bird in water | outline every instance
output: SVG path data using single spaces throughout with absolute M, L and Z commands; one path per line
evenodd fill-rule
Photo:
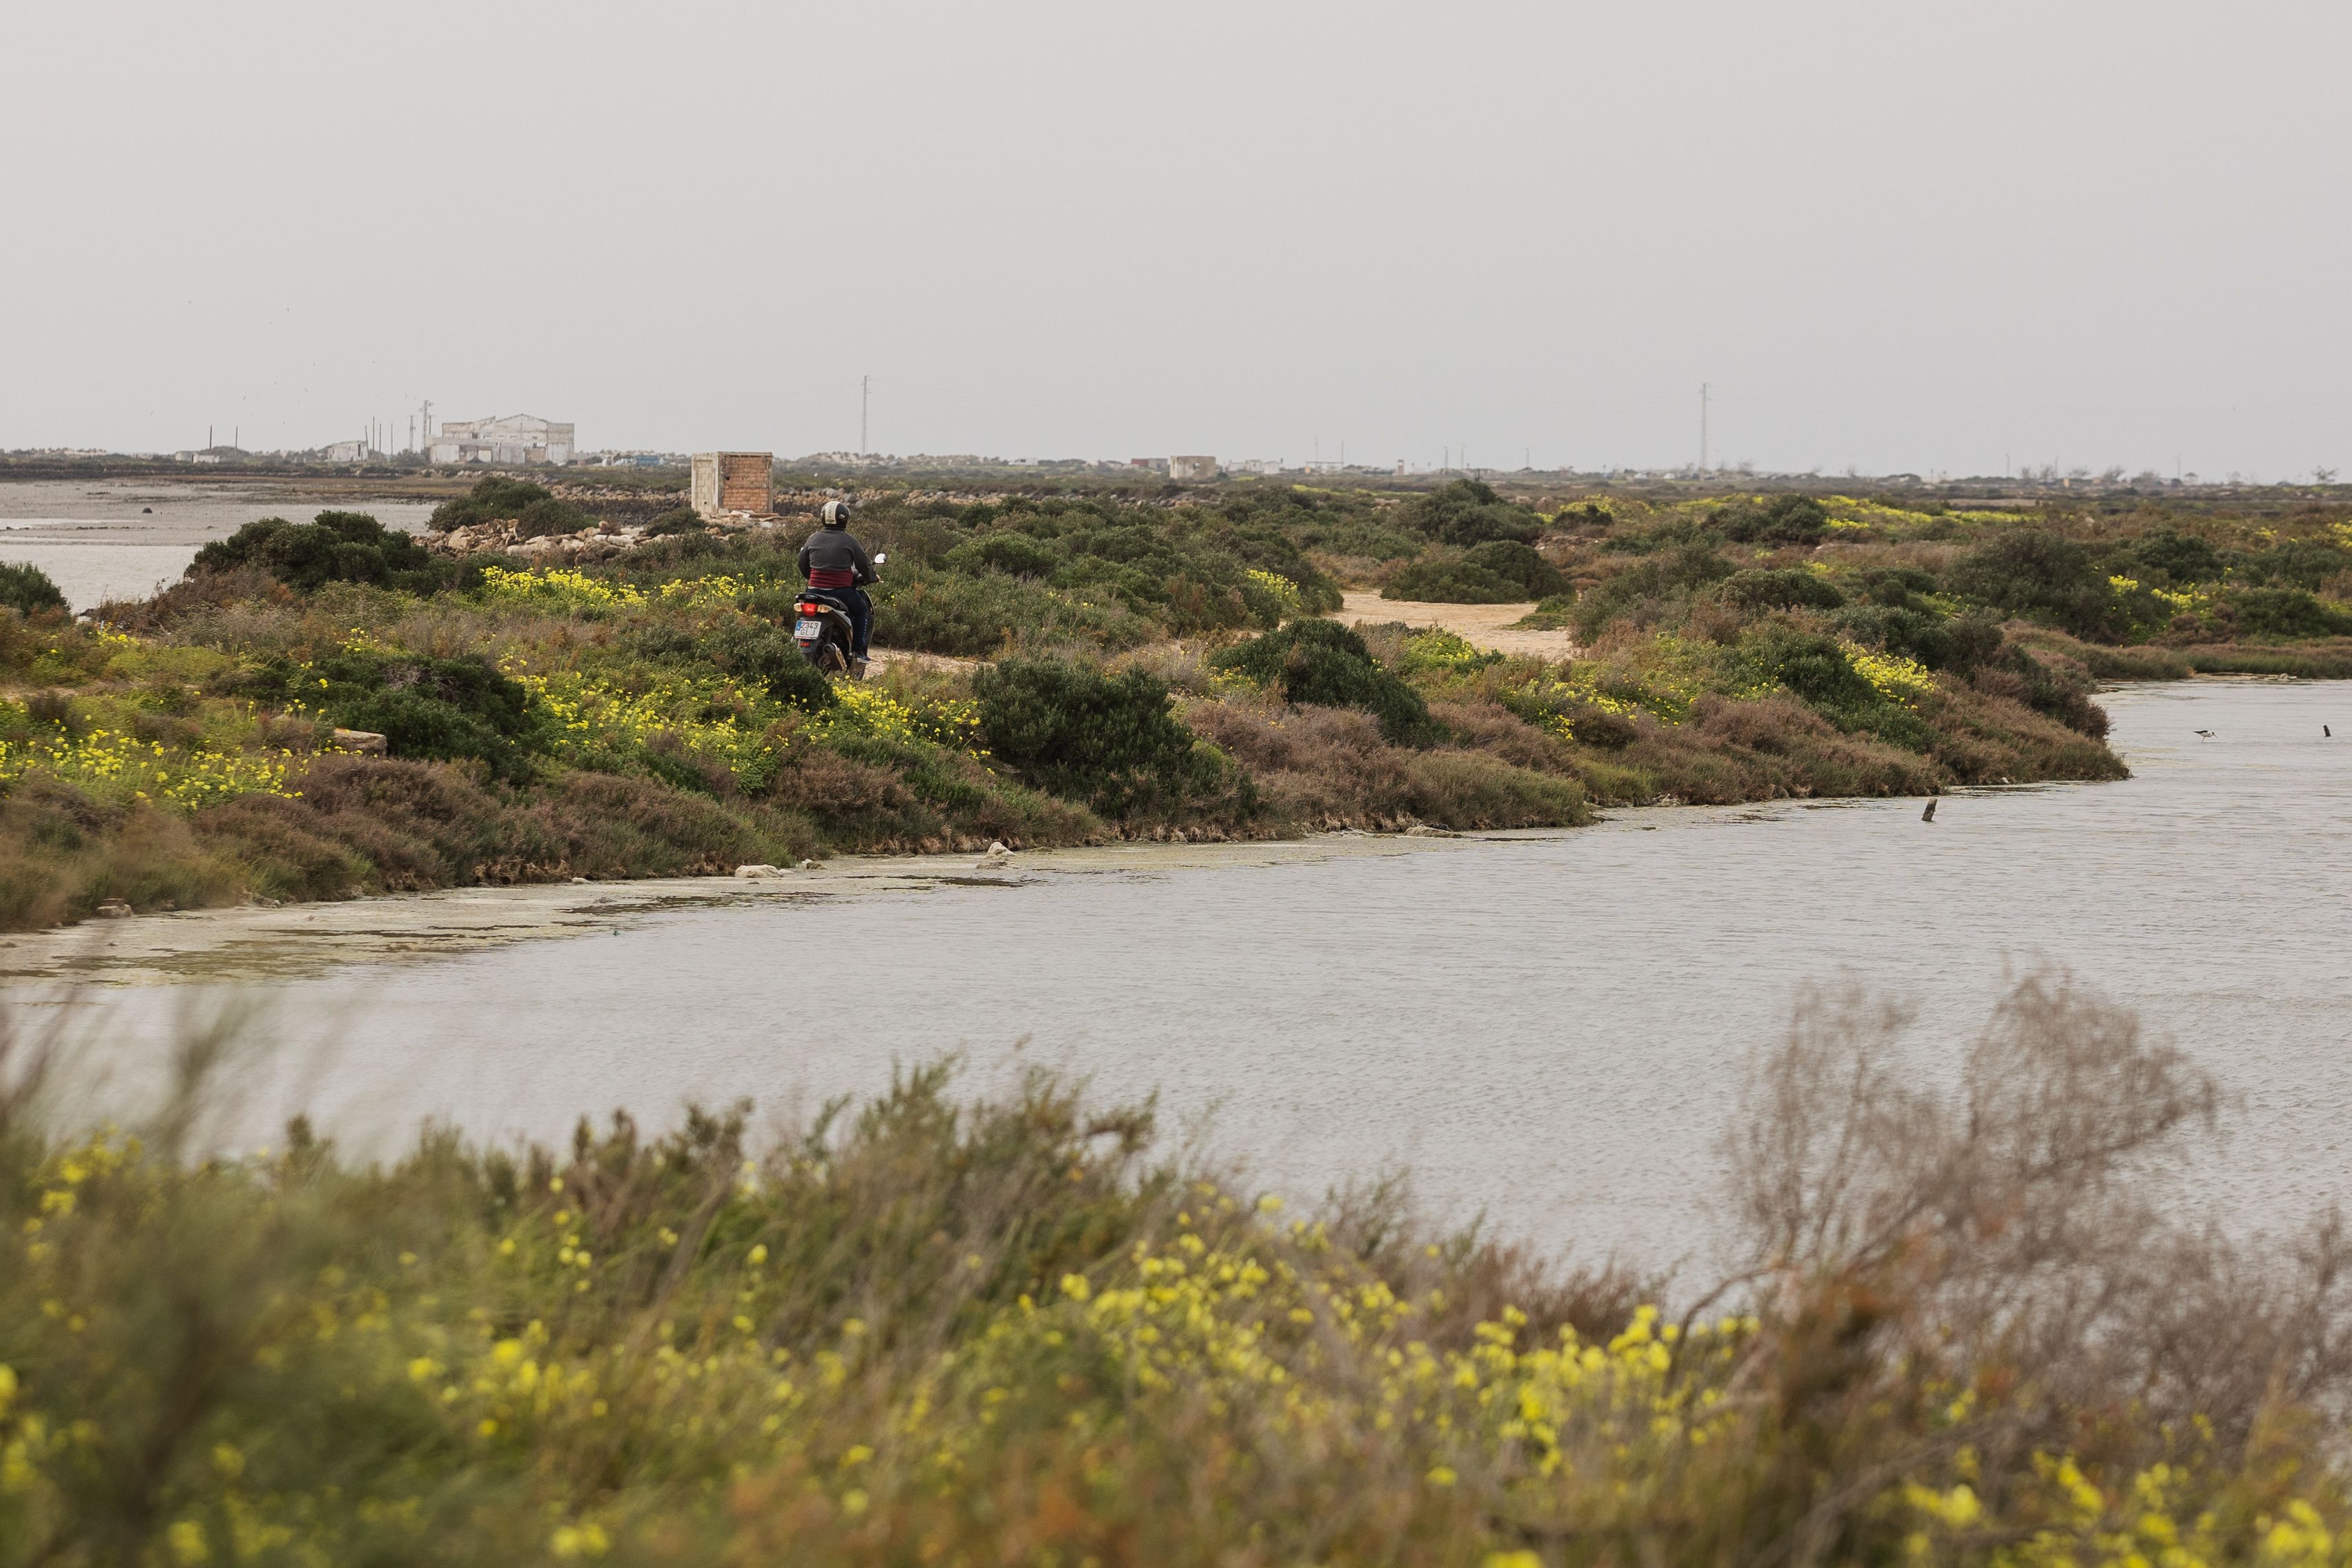
M 2217 737 L 2215 732 L 2207 729 L 2197 729 L 2193 732 L 2201 738 L 2209 741 Z
M 1935 819 L 1937 802 L 1935 798 L 1930 798 L 1922 815 L 1921 820 L 1926 823 L 1932 823 Z

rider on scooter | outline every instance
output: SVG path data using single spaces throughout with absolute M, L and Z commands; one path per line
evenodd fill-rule
M 862 661 L 868 657 L 874 610 L 863 585 L 879 581 L 876 567 L 864 547 L 846 531 L 852 503 L 835 499 L 824 503 L 821 529 L 810 536 L 798 553 L 798 569 L 812 589 L 824 591 L 845 605 L 852 624 L 854 642 L 853 658 Z

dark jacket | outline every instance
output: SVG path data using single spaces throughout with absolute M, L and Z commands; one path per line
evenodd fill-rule
M 798 568 L 804 580 L 816 569 L 854 571 L 856 584 L 864 585 L 878 581 L 878 575 L 865 548 L 842 526 L 826 526 L 811 535 L 798 553 Z

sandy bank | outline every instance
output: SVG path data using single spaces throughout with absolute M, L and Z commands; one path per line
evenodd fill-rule
M 1339 618 L 1350 625 L 1403 622 L 1417 626 L 1438 626 L 1454 632 L 1478 647 L 1513 655 L 1530 655 L 1555 659 L 1570 658 L 1575 651 L 1572 636 L 1568 630 L 1542 631 L 1512 629 L 1512 624 L 1534 611 L 1536 604 L 1471 605 L 1387 600 L 1371 591 L 1347 591 Z
M 93 921 L 63 930 L 0 936 L 0 985 L 167 984 L 193 980 L 260 980 L 316 975 L 343 966 L 467 952 L 532 940 L 605 934 L 671 910 L 980 886 L 1016 888 L 1051 877 L 1097 875 L 1150 877 L 1181 868 L 1286 865 L 1353 856 L 1402 855 L 1446 847 L 1450 837 L 1343 833 L 1304 840 L 1195 845 L 1148 843 L 1024 852 L 1000 867 L 982 867 L 970 855 L 839 858 L 817 868 L 752 879 L 716 877 L 469 888 L 323 903 L 182 911 Z

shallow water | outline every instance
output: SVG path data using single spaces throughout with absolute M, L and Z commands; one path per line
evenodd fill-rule
M 379 1147 L 431 1114 L 484 1131 L 562 1135 L 577 1112 L 625 1105 L 659 1122 L 689 1096 L 785 1108 L 885 1085 L 893 1066 L 961 1047 L 990 1078 L 1027 1058 L 1077 1067 L 1108 1096 L 1158 1091 L 1178 1121 L 1214 1105 L 1218 1147 L 1247 1154 L 1268 1185 L 1310 1199 L 1331 1181 L 1407 1162 L 1424 1197 L 1459 1215 L 1483 1206 L 1507 1231 L 1660 1263 L 1700 1245 L 1690 1196 L 1706 1184 L 1743 1053 L 1775 1035 L 1800 984 L 1848 973 L 1916 1000 L 1916 1059 L 1927 1074 L 1948 1068 L 2012 969 L 2047 957 L 2142 1010 L 2243 1095 L 2239 1136 L 2204 1161 L 2200 1185 L 2243 1219 L 2285 1222 L 2352 1190 L 2347 1130 L 2352 1079 L 2352 685 L 2206 681 L 2142 688 L 2106 700 L 2135 777 L 2119 784 L 1962 792 L 1925 825 L 1916 800 L 1622 813 L 1602 827 L 1559 835 L 1431 842 L 1412 852 L 1275 865 L 1041 875 L 1017 887 L 958 886 L 650 915 L 625 929 L 268 986 L 291 1037 L 337 1041 L 289 1052 L 283 1075 L 238 1109 L 257 1140 L 297 1096 Z M 124 1042 L 161 1040 L 173 996 L 155 989 L 111 994 Z
M 299 484 L 202 485 L 148 479 L 78 481 L 47 480 L 0 484 L 0 562 L 37 565 L 52 578 L 77 613 L 110 598 L 141 598 L 178 579 L 203 544 L 228 535 L 246 523 L 268 515 L 306 521 L 322 509 L 365 511 L 391 528 L 420 532 L 435 504 L 427 500 L 318 493 Z

